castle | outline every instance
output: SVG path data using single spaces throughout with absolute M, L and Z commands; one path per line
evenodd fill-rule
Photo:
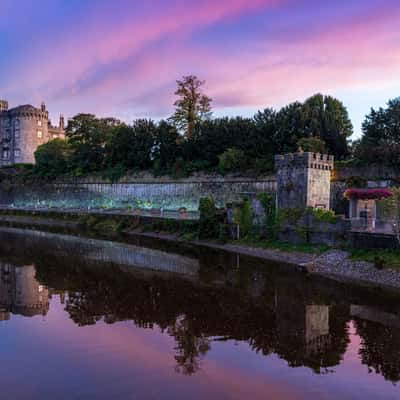
M 0 167 L 20 163 L 35 163 L 34 153 L 39 146 L 53 139 L 65 137 L 64 124 L 64 119 L 61 115 L 58 127 L 52 126 L 45 104 L 43 102 L 40 108 L 36 108 L 31 105 L 23 105 L 9 109 L 8 102 L 4 100 L 0 100 Z
M 331 175 L 334 168 L 334 157 L 330 155 L 308 152 L 299 151 L 298 153 L 281 155 L 275 155 L 275 163 L 277 183 L 277 207 L 283 209 L 297 208 L 304 209 L 308 207 L 330 210 L 330 199 Z

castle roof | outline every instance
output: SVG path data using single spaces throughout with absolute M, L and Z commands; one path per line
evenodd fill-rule
M 22 105 L 9 109 L 9 111 L 15 111 L 19 112 L 23 111 L 24 112 L 29 111 L 27 112 L 34 111 L 40 111 L 39 109 L 29 104 L 25 105 Z

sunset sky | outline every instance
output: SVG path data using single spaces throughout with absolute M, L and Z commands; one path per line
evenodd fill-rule
M 0 98 L 9 100 L 11 106 L 28 103 L 38 105 L 44 99 L 53 117 L 62 112 L 68 117 L 80 112 L 91 112 L 103 116 L 116 116 L 128 122 L 137 117 L 161 118 L 171 114 L 176 79 L 188 74 L 194 74 L 207 81 L 206 92 L 212 97 L 216 115 L 253 115 L 256 110 L 268 107 L 278 107 L 295 100 L 302 100 L 317 92 L 334 95 L 342 100 L 348 108 L 358 136 L 362 119 L 371 107 L 383 106 L 389 98 L 400 96 L 400 0 L 172 0 L 0 0 Z

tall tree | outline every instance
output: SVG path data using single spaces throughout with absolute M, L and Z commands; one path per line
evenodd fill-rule
M 400 165 L 400 97 L 389 101 L 386 108 L 372 109 L 363 122 L 362 129 L 363 135 L 355 150 L 356 157 L 365 161 L 371 162 L 381 162 L 387 164 Z
M 68 121 L 66 133 L 73 150 L 73 154 L 72 158 L 73 168 L 85 173 L 102 169 L 104 161 L 104 148 L 112 133 L 115 128 L 120 122 L 112 118 L 98 118 L 94 115 L 90 114 L 78 114 Z
M 328 151 L 334 155 L 337 159 L 342 159 L 349 154 L 348 141 L 353 132 L 353 127 L 346 108 L 341 101 L 330 96 L 325 96 L 321 94 L 316 94 L 305 101 L 302 109 L 304 125 L 304 137 L 318 137 L 326 143 Z
M 182 80 L 178 80 L 177 83 L 178 87 L 175 93 L 179 98 L 174 104 L 175 108 L 175 112 L 170 119 L 175 124 L 179 130 L 183 131 L 187 139 L 192 139 L 193 137 L 196 124 L 210 118 L 212 114 L 211 109 L 211 105 L 212 99 L 205 95 L 201 89 L 205 82 L 200 80 L 195 75 L 190 75 L 188 76 L 184 76 Z
M 111 139 L 106 147 L 106 159 L 107 165 L 112 167 L 119 166 L 126 170 L 133 169 L 144 170 L 150 168 L 152 164 L 152 153 L 154 146 L 154 138 L 156 130 L 156 124 L 151 120 L 139 119 L 134 121 L 132 126 L 122 125 L 117 127 Z

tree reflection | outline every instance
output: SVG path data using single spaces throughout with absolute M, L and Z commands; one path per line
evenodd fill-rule
M 100 320 L 110 324 L 120 321 L 133 321 L 138 327 L 152 329 L 155 325 L 173 338 L 177 372 L 188 375 L 194 374 L 201 368 L 203 360 L 215 341 L 232 340 L 247 342 L 251 349 L 266 356 L 275 353 L 293 367 L 305 366 L 317 373 L 326 373 L 341 363 L 349 342 L 348 326 L 351 320 L 350 305 L 353 300 L 357 304 L 359 293 L 337 284 L 319 283 L 300 274 L 279 272 L 272 266 L 260 266 L 252 259 L 244 261 L 236 255 L 200 251 L 198 277 L 185 277 L 178 274 L 160 273 L 144 269 L 129 268 L 93 260 L 97 247 L 91 252 L 92 259 L 85 258 L 85 252 L 77 250 L 75 241 L 73 250 L 61 240 L 55 243 L 38 237 L 21 243 L 18 237 L 8 236 L 0 239 L 0 250 L 3 255 L 10 254 L 9 263 L 23 244 L 24 251 L 18 262 L 27 264 L 34 262 L 36 267 L 36 280 L 62 296 L 65 309 L 76 324 L 80 326 L 97 324 Z M 358 319 L 356 323 L 357 332 L 362 339 L 360 354 L 362 361 L 373 371 L 394 382 L 400 381 L 400 329 Z M 91 247 L 87 243 L 84 251 L 89 251 Z M 389 304 L 399 304 L 391 298 Z
M 357 333 L 361 338 L 361 346 L 359 352 L 362 363 L 368 366 L 368 370 L 384 376 L 387 381 L 400 382 L 400 331 L 398 327 L 385 326 L 374 322 L 356 319 L 355 324 Z

